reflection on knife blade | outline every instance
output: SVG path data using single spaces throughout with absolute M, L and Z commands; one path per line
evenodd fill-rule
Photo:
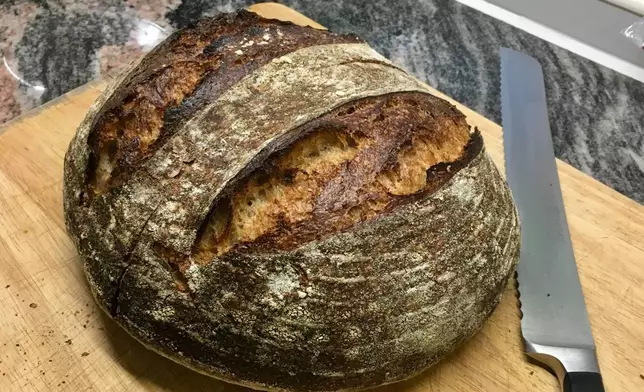
M 595 347 L 574 257 L 558 177 L 548 120 L 543 75 L 539 63 L 532 57 L 509 49 L 501 48 L 501 79 L 503 134 L 507 180 L 518 208 L 521 225 L 521 256 L 517 271 L 522 313 L 522 332 L 528 355 L 555 371 L 565 391 L 585 392 L 604 391 L 596 356 Z

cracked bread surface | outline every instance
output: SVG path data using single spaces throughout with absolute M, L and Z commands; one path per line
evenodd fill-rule
M 270 20 L 243 11 L 207 19 L 174 34 L 111 85 L 90 110 L 71 143 L 65 159 L 64 203 L 67 228 L 83 259 L 88 280 L 99 305 L 128 332 L 151 349 L 196 370 L 221 379 L 259 389 L 290 391 L 358 390 L 404 379 L 435 363 L 477 331 L 493 311 L 518 260 L 519 234 L 517 214 L 506 184 L 485 152 L 480 134 L 469 127 L 463 115 L 449 103 L 430 94 L 423 85 L 373 51 L 359 39 Z

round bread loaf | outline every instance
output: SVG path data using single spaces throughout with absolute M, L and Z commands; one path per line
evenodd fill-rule
M 94 104 L 73 139 L 65 158 L 64 199 L 66 226 L 83 259 L 87 277 L 98 305 L 131 334 L 149 348 L 202 373 L 254 388 L 281 391 L 320 391 L 357 390 L 405 379 L 435 363 L 477 331 L 496 306 L 519 257 L 519 226 L 509 189 L 485 152 L 480 134 L 468 126 L 462 113 L 356 38 L 267 19 L 242 11 L 208 19 L 173 34 L 111 85 Z

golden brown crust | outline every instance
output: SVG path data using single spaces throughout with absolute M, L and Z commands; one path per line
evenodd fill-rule
M 477 331 L 496 306 L 518 257 L 518 224 L 514 211 L 508 208 L 510 194 L 484 150 L 474 149 L 469 161 L 435 193 L 406 204 L 365 224 L 357 225 L 343 233 L 285 252 L 240 253 L 233 251 L 199 268 L 192 266 L 183 272 L 190 283 L 189 291 L 176 293 L 173 282 L 164 278 L 164 269 L 148 263 L 155 259 L 136 260 L 124 274 L 116 319 L 140 340 L 178 361 L 208 374 L 260 389 L 291 391 L 320 391 L 359 390 L 406 378 L 435 363 Z
M 123 176 L 127 176 L 132 167 L 148 157 L 200 108 L 216 99 L 221 93 L 245 76 L 273 59 L 298 49 L 313 45 L 350 42 L 359 42 L 359 38 L 313 29 L 304 29 L 289 23 L 263 19 L 256 14 L 242 10 L 234 14 L 225 14 L 216 18 L 206 19 L 173 35 L 160 49 L 154 52 L 148 60 L 148 69 L 161 62 L 152 72 L 147 72 L 137 78 L 136 83 L 131 82 L 120 91 L 119 100 L 112 100 L 106 104 L 111 108 L 95 119 L 94 129 L 90 135 L 91 153 L 87 176 L 87 190 L 84 202 L 88 203 L 111 187 L 119 184 Z
M 462 115 L 447 103 L 429 95 L 427 88 L 363 44 L 341 43 L 303 47 L 271 60 L 244 75 L 230 67 L 204 77 L 176 108 L 166 108 L 160 131 L 147 132 L 154 119 L 131 131 L 137 141 L 151 143 L 146 149 L 120 150 L 127 126 L 101 128 L 100 121 L 112 110 L 128 110 L 128 96 L 171 62 L 190 61 L 180 49 L 172 50 L 183 34 L 178 32 L 107 89 L 82 122 L 65 158 L 64 204 L 66 226 L 82 256 L 90 286 L 99 305 L 134 337 L 174 360 L 215 377 L 256 388 L 284 391 L 321 391 L 358 390 L 407 378 L 439 360 L 478 329 L 495 307 L 518 258 L 518 221 L 508 188 L 484 150 L 479 132 L 469 133 Z M 108 162 L 101 193 L 87 192 L 100 161 L 93 155 L 100 135 L 110 155 L 112 135 L 117 134 L 117 153 L 130 158 Z M 257 24 L 275 26 L 275 40 L 288 39 L 281 30 L 289 27 L 317 42 L 312 30 L 260 19 Z M 193 82 L 189 77 L 160 92 L 175 103 Z M 225 252 L 216 252 L 234 225 L 242 241 Z M 240 18 L 236 14 L 205 21 L 202 25 L 215 30 Z M 144 105 L 129 108 L 142 118 L 152 119 L 156 108 Z M 263 209 L 248 209 L 262 193 L 273 195 Z M 238 39 L 231 52 L 247 50 Z M 199 256 L 200 243 L 208 251 Z
M 427 172 L 433 168 L 443 171 L 467 154 L 465 148 L 472 139 L 463 115 L 445 102 L 427 94 L 417 93 L 396 93 L 383 96 L 366 98 L 343 105 L 323 116 L 302 126 L 298 134 L 306 135 L 268 158 L 260 168 L 221 193 L 231 195 L 218 201 L 196 244 L 195 258 L 203 264 L 235 247 L 244 252 L 293 249 L 308 241 L 314 240 L 371 219 L 428 191 L 436 191 L 449 177 L 428 177 Z

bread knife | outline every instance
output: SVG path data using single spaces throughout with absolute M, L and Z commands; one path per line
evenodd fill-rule
M 522 315 L 521 328 L 527 355 L 553 371 L 558 376 L 563 392 L 600 392 L 604 390 L 591 329 L 578 274 L 564 208 L 550 132 L 542 68 L 537 60 L 525 54 L 506 48 L 501 48 L 501 91 L 503 139 L 507 180 L 517 207 L 521 224 L 521 255 L 517 270 L 518 289 Z

